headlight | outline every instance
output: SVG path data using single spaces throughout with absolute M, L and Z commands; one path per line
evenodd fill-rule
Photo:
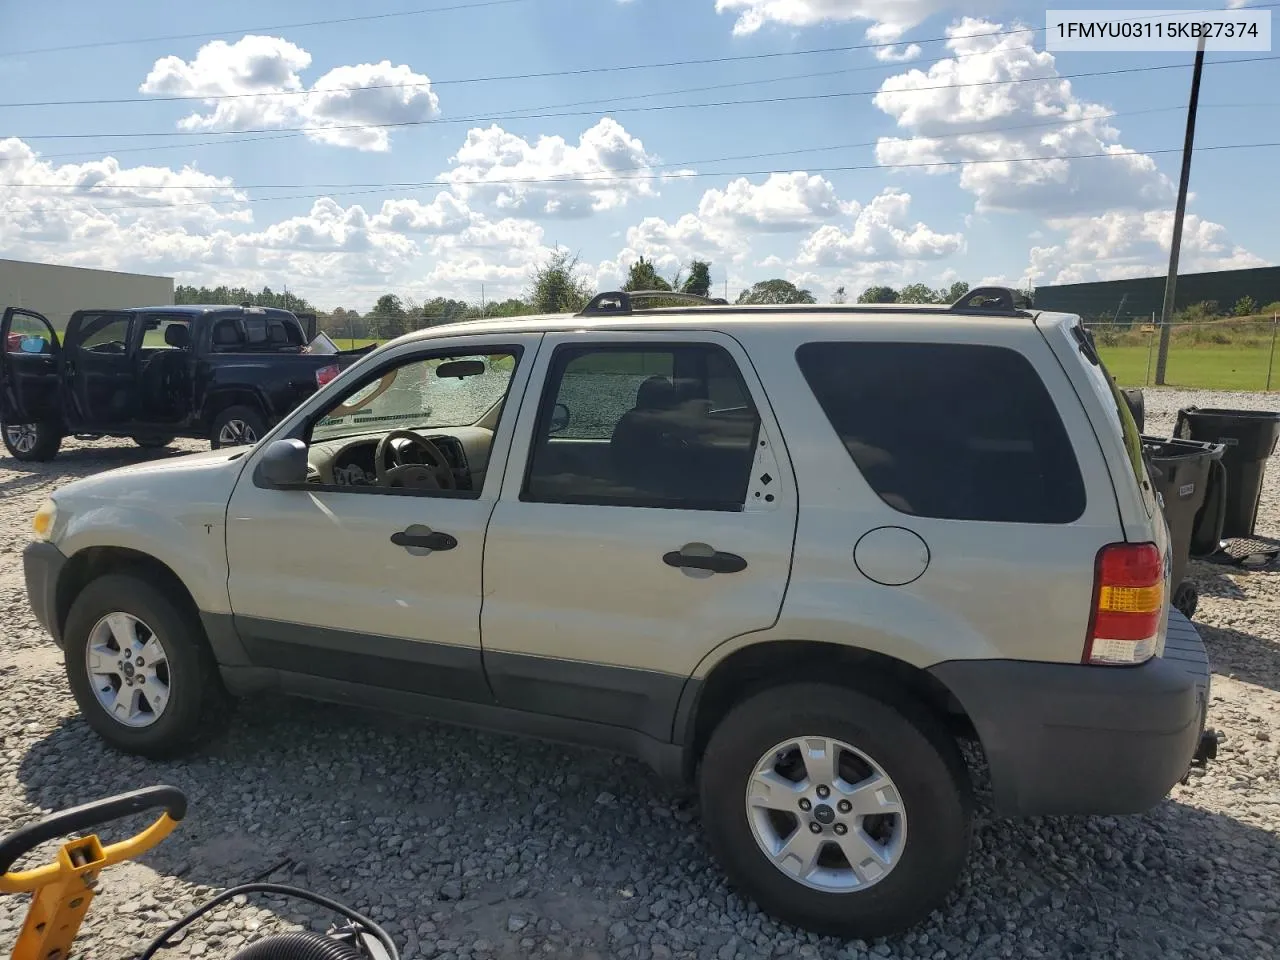
M 57 514 L 57 505 L 52 499 L 46 499 L 34 515 L 33 520 L 33 534 L 36 540 L 47 541 L 51 539 Z

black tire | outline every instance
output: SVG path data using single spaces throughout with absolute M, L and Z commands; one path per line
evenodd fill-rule
M 211 449 L 255 443 L 268 431 L 265 420 L 259 411 L 252 407 L 241 405 L 233 405 L 221 411 L 214 419 L 210 433 Z M 239 442 L 232 442 L 230 438 L 222 439 L 226 431 L 234 432 L 241 431 L 244 438 Z
M 15 459 L 26 462 L 46 462 L 52 460 L 58 453 L 63 437 L 61 430 L 55 424 L 44 422 L 24 425 L 14 424 L 5 424 L 0 430 L 6 450 Z M 30 434 L 18 435 L 18 431 L 31 431 L 35 433 L 34 444 L 30 444 Z
M 972 796 L 968 772 L 954 740 L 916 703 L 902 695 L 890 702 L 853 689 L 818 683 L 795 683 L 774 688 L 752 696 L 731 710 L 715 728 L 703 756 L 699 777 L 702 819 L 712 849 L 732 884 L 773 917 L 817 933 L 868 940 L 903 932 L 943 904 L 963 870 L 971 836 Z M 771 748 L 791 737 L 824 736 L 845 742 L 876 762 L 896 785 L 906 819 L 905 844 L 898 860 L 885 876 L 864 889 L 847 892 L 825 892 L 804 885 L 773 864 L 756 841 L 746 810 L 747 785 L 757 764 Z
M 135 436 L 131 438 L 137 446 L 143 449 L 161 449 L 167 447 L 172 444 L 175 438 L 172 436 L 155 436 L 149 437 Z
M 71 691 L 87 723 L 110 745 L 126 752 L 154 759 L 172 758 L 184 754 L 224 728 L 232 702 L 223 685 L 200 621 L 194 612 L 168 598 L 163 591 L 133 574 L 110 574 L 89 582 L 72 604 L 64 630 L 64 663 Z M 86 663 L 86 650 L 92 630 L 104 616 L 117 612 L 131 614 L 149 627 L 162 646 L 168 662 L 169 699 L 158 717 L 148 726 L 130 727 L 114 719 L 98 701 Z

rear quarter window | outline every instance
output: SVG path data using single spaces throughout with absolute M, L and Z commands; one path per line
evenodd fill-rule
M 909 515 L 943 519 L 1040 524 L 1065 524 L 1080 518 L 1087 502 L 1084 484 L 1071 442 L 1051 397 L 1032 364 L 1020 353 L 1009 348 L 966 344 L 814 342 L 799 347 L 796 359 L 811 390 L 843 445 L 870 486 L 892 508 Z

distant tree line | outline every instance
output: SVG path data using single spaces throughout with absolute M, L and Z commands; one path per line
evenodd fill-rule
M 582 273 L 578 256 L 560 249 L 530 271 L 526 287 L 519 297 L 481 303 L 438 296 L 421 302 L 393 293 L 382 294 L 368 313 L 339 306 L 327 312 L 318 310 L 305 298 L 289 292 L 276 293 L 268 286 L 257 292 L 241 287 L 176 286 L 175 302 L 181 304 L 249 304 L 317 314 L 319 328 L 335 339 L 386 340 L 420 328 L 469 320 L 580 311 L 595 294 L 594 284 Z M 695 258 L 668 277 L 660 274 L 654 262 L 642 256 L 630 265 L 622 290 L 669 292 L 712 297 L 711 262 Z M 897 289 L 880 285 L 868 287 L 857 298 L 858 303 L 952 303 L 969 291 L 968 283 L 958 282 L 937 290 L 919 282 Z M 774 278 L 758 282 L 740 292 L 735 303 L 749 305 L 817 303 L 816 295 L 786 279 Z M 844 286 L 832 293 L 831 303 L 848 302 Z M 654 298 L 647 305 L 663 305 L 663 298 Z

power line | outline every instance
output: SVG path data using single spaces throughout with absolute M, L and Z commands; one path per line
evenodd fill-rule
M 901 38 L 894 41 L 876 42 L 792 51 L 786 51 L 587 68 L 485 77 L 449 79 L 435 82 L 445 84 L 537 79 L 551 77 L 760 60 L 765 59 L 893 48 L 909 43 L 922 44 L 981 38 L 1047 32 L 1048 25 L 953 36 L 948 35 L 912 40 Z M 22 50 L 0 51 L 0 57 L 32 55 L 116 46 L 224 36 L 228 35 L 345 24 L 525 2 L 529 0 L 481 0 L 472 3 L 349 17 L 257 26 L 196 33 L 92 42 L 81 44 Z M 1164 12 L 1132 19 L 1141 20 L 1163 20 L 1180 14 Z M 1262 9 L 1280 6 L 1280 2 L 1273 0 L 1265 3 L 1249 4 L 1243 9 Z
M 418 82 L 375 84 L 320 90 L 314 88 L 234 94 L 144 96 L 140 97 L 0 103 L 0 109 L 7 108 L 98 105 L 145 104 L 173 102 L 191 102 L 208 103 L 266 97 L 282 97 L 322 95 L 336 92 L 349 93 L 389 89 L 417 89 L 455 83 L 478 82 L 482 80 L 527 79 L 523 77 L 491 77 L 474 80 L 427 80 Z M 738 81 L 663 91 L 650 91 L 633 94 L 620 94 L 608 99 L 632 99 L 672 95 L 824 77 L 881 70 L 902 70 L 902 64 L 878 63 L 867 65 L 776 77 Z M 986 50 L 965 54 L 957 54 L 911 62 L 914 69 L 950 60 L 958 60 L 990 55 Z M 599 99 L 571 104 L 607 102 Z M 1014 48 L 1034 50 L 1032 45 Z
M 662 179 L 670 174 L 643 174 L 623 177 L 610 175 L 550 178 L 516 178 L 500 180 L 426 181 L 413 185 L 380 185 L 370 189 L 252 198 L 164 203 L 95 205 L 96 210 L 170 209 L 179 207 L 233 205 L 293 200 L 309 200 L 348 196 L 360 196 L 402 190 L 465 185 L 486 186 L 585 183 L 619 183 Z M 1031 157 L 991 158 L 903 163 L 846 165 L 808 168 L 807 173 L 835 173 L 874 170 L 945 168 L 1017 163 L 1040 163 L 1065 160 L 1108 159 L 1181 153 L 1182 147 L 1147 150 L 1132 150 Z M 680 175 L 675 179 L 694 179 L 708 177 L 755 177 L 792 172 L 785 169 L 758 169 L 745 171 L 692 172 Z M 1196 152 L 1201 152 L 1280 147 L 1278 141 L 1235 144 L 1195 146 Z
M 784 103 L 878 95 L 887 92 L 897 95 L 912 94 L 942 90 L 1052 82 L 1093 77 L 1115 76 L 1185 68 L 1185 62 L 1138 67 L 1129 67 L 1051 76 L 975 81 L 970 83 L 921 86 L 892 91 L 874 90 L 852 91 L 694 103 L 646 105 L 586 111 L 508 113 L 503 115 L 463 117 L 377 123 L 283 128 L 260 128 L 230 131 L 174 131 L 17 135 L 23 141 L 77 139 L 129 139 L 154 137 L 233 136 L 276 133 L 328 133 L 353 130 L 389 129 L 509 120 L 545 119 L 593 115 L 600 112 L 615 113 L 643 113 L 673 110 Z M 1212 61 L 1211 65 L 1217 66 L 1280 60 L 1280 55 Z
M 169 41 L 218 37 L 235 33 L 254 33 L 272 30 L 296 29 L 319 26 L 337 25 L 456 11 L 461 11 L 528 2 L 530 0 L 477 0 L 473 2 L 402 11 L 320 20 L 239 28 L 232 30 L 227 30 L 93 42 L 78 44 L 22 50 L 0 51 L 0 57 L 20 56 L 73 51 L 106 47 L 143 44 Z
M 408 188 L 435 185 L 436 181 L 384 181 L 375 183 L 263 183 L 204 185 L 167 184 L 65 183 L 0 182 L 0 188 L 87 190 L 176 190 L 323 189 L 375 187 Z M 1125 117 L 1186 110 L 1185 103 L 1170 106 L 1115 112 L 1065 120 L 1054 120 L 979 129 L 927 136 L 894 138 L 895 143 L 931 142 L 997 133 L 1081 125 Z M 793 155 L 877 146 L 885 137 L 873 140 L 799 148 L 786 150 L 682 160 L 612 168 L 612 172 L 656 170 L 746 160 L 754 160 Z M 1280 108 L 1280 101 L 1232 104 L 1205 104 L 1200 109 Z M 726 175 L 711 171 L 708 176 Z M 505 181 L 481 181 L 488 183 Z

